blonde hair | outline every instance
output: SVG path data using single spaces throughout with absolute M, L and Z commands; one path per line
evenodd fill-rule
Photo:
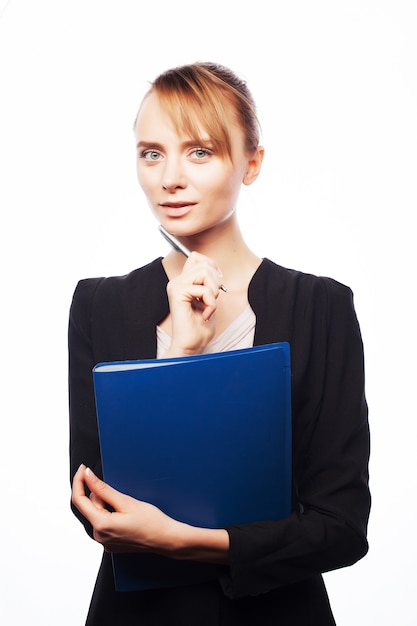
M 229 130 L 231 118 L 235 120 L 243 132 L 245 140 L 245 148 L 248 154 L 252 154 L 259 144 L 259 125 L 256 113 L 255 103 L 245 81 L 241 79 L 228 68 L 214 63 L 195 63 L 168 70 L 155 78 L 147 95 L 155 93 L 170 116 L 178 132 L 183 132 L 201 142 L 201 126 L 207 131 L 214 148 L 221 156 L 231 158 L 231 139 Z

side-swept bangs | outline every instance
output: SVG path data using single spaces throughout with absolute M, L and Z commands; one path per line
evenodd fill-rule
M 232 159 L 232 151 L 231 138 L 229 130 L 231 123 L 235 123 L 242 128 L 245 138 L 245 147 L 249 153 L 257 147 L 258 134 L 256 128 L 255 137 L 248 141 L 247 125 L 248 121 L 242 113 L 242 94 L 212 70 L 222 66 L 203 64 L 194 64 L 167 71 L 159 76 L 152 85 L 150 92 L 157 94 L 163 107 L 167 110 L 178 133 L 184 133 L 204 145 L 204 140 L 201 136 L 201 129 L 205 130 L 209 136 L 214 149 L 220 156 Z M 253 103 L 247 98 L 244 106 L 250 110 L 251 123 L 256 126 L 256 115 L 254 111 Z

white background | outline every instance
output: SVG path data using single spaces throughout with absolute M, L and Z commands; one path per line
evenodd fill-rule
M 371 483 L 374 501 L 369 533 L 370 554 L 355 567 L 325 575 L 338 626 L 413 625 L 417 624 L 415 560 L 416 556 L 415 371 L 415 232 L 417 153 L 417 2 L 400 0 L 296 1 L 188 0 L 145 2 L 138 0 L 12 0 L 0 3 L 0 68 L 1 340 L 0 527 L 1 549 L 0 586 L 0 623 L 7 625 L 75 626 L 83 624 L 102 550 L 88 538 L 69 510 L 66 335 L 69 303 L 78 278 L 125 273 L 168 251 L 136 183 L 132 121 L 148 82 L 168 66 L 210 59 L 228 65 L 247 79 L 258 103 L 267 158 L 260 179 L 242 194 L 239 216 L 248 242 L 257 253 L 289 267 L 335 277 L 353 288 L 366 350 L 367 387 L 372 435 Z

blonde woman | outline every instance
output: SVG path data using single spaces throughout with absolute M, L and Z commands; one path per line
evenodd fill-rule
M 76 287 L 70 314 L 69 340 L 72 504 L 88 533 L 105 548 L 86 624 L 93 626 L 117 625 L 198 626 L 330 625 L 335 624 L 321 573 L 352 564 L 367 553 L 366 529 L 370 504 L 368 477 L 369 436 L 364 385 L 362 342 L 349 288 L 333 280 L 284 268 L 253 253 L 246 244 L 238 224 L 237 207 L 240 186 L 253 184 L 261 169 L 263 156 L 254 102 L 245 82 L 222 65 L 197 63 L 167 71 L 156 79 L 142 101 L 135 123 L 138 180 L 158 222 L 193 252 L 188 258 L 174 250 L 125 276 L 82 280 Z M 198 528 L 176 521 L 151 504 L 121 494 L 103 482 L 91 370 L 97 362 L 188 355 L 242 348 L 286 340 L 291 346 L 293 431 L 293 491 L 291 516 L 281 520 L 266 520 L 219 529 Z M 111 564 L 111 552 L 150 552 L 176 559 L 215 563 L 217 575 L 210 582 L 164 589 L 116 593 Z M 201 382 L 201 398 L 217 392 Z

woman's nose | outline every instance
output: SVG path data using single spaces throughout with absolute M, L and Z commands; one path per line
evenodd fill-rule
M 164 170 L 162 184 L 163 188 L 171 192 L 177 189 L 186 187 L 186 179 L 179 163 L 167 162 Z

